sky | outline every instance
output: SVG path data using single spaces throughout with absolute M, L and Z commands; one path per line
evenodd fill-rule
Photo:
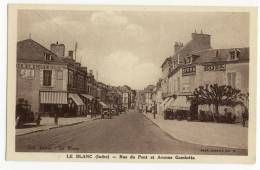
M 77 56 L 77 61 L 90 70 L 92 69 L 97 79 L 107 84 L 116 86 L 123 85 L 128 85 L 132 88 L 137 89 L 142 89 L 149 84 L 155 84 L 161 75 L 161 65 L 165 59 L 174 54 L 174 41 L 183 42 L 185 44 L 191 40 L 191 35 L 194 31 L 206 33 L 211 35 L 211 46 L 214 48 L 224 48 L 249 47 L 249 17 L 248 13 L 206 12 L 154 11 L 114 11 L 110 10 L 102 11 L 93 11 L 31 10 L 20 10 L 18 14 L 18 41 L 28 39 L 30 34 L 32 39 L 49 49 L 51 43 L 59 42 L 65 44 L 66 54 L 68 50 L 73 50 L 76 42 L 78 43 Z

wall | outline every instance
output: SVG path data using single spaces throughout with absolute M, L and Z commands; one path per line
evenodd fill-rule
M 225 64 L 225 69 L 220 71 L 212 70 L 214 71 L 205 71 L 204 66 L 205 65 L 196 65 L 196 74 L 192 75 L 184 76 L 182 74 L 182 68 L 169 78 L 168 83 L 168 89 L 167 93 L 170 95 L 182 93 L 191 93 L 195 90 L 194 89 L 200 86 L 202 86 L 218 83 L 216 84 L 223 85 L 227 85 L 228 83 L 227 78 L 227 74 L 235 72 L 236 74 L 236 83 L 235 88 L 236 88 L 240 89 L 242 93 L 246 93 L 248 92 L 249 84 L 249 63 L 227 63 L 229 64 Z M 178 76 L 180 79 L 180 92 L 178 89 Z
M 236 72 L 236 83 L 235 88 L 236 88 L 240 89 L 242 93 L 246 93 L 249 92 L 249 63 L 235 63 L 233 64 L 228 64 L 226 67 L 226 76 L 227 74 L 227 73 Z
M 16 98 L 23 98 L 29 102 L 32 106 L 32 111 L 37 112 L 39 111 L 39 91 L 42 90 L 47 90 L 66 91 L 67 89 L 67 71 L 66 66 L 62 65 L 48 65 L 44 64 L 19 62 L 17 65 L 17 69 L 16 94 Z M 43 73 L 42 73 L 44 69 L 52 70 L 53 71 L 52 78 L 52 86 L 50 87 L 45 87 L 42 85 Z M 62 79 L 58 80 L 58 72 L 56 71 L 62 71 Z
M 235 88 L 236 88 L 240 89 L 243 93 L 248 92 L 249 83 L 249 63 L 230 63 L 225 65 L 225 70 L 221 71 L 204 71 L 204 66 L 200 65 L 197 65 L 196 76 L 195 81 L 196 82 L 191 84 L 192 88 L 193 89 L 197 87 L 206 85 L 207 84 L 214 84 L 216 83 L 220 85 L 228 85 L 227 74 L 230 73 L 236 73 L 236 83 Z
M 182 78 L 183 78 L 181 73 L 182 71 L 182 69 L 179 69 L 177 72 L 170 77 L 169 78 L 168 85 L 169 89 L 168 87 L 168 92 L 166 92 L 170 95 L 177 94 L 181 92 L 182 86 Z M 179 81 L 180 86 L 178 89 L 178 78 L 180 82 Z

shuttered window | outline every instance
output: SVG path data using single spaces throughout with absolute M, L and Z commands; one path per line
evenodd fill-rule
M 52 79 L 52 71 L 50 70 L 43 70 L 43 85 L 46 86 L 51 86 L 52 84 L 51 85 Z
M 228 85 L 229 85 L 234 88 L 236 88 L 236 73 L 234 72 L 232 73 L 227 73 Z

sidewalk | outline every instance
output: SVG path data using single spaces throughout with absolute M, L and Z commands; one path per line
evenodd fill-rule
M 91 118 L 89 117 L 76 117 L 68 118 L 60 117 L 58 120 L 58 125 L 55 125 L 53 117 L 42 117 L 42 119 L 40 125 L 41 126 L 35 126 L 35 124 L 26 124 L 27 127 L 19 129 L 20 128 L 16 129 L 16 135 L 22 135 L 35 132 L 47 130 L 51 129 L 56 128 L 73 125 L 97 119 L 99 116 Z
M 164 120 L 163 117 L 157 114 L 155 119 L 153 118 L 153 114 L 149 113 L 143 113 L 144 115 L 160 127 L 164 131 L 173 137 L 179 140 L 191 143 L 209 146 L 214 146 L 234 148 L 244 149 L 248 149 L 248 128 L 242 127 L 241 125 L 233 124 L 225 124 L 210 122 L 195 122 L 183 120 L 182 121 L 174 120 Z

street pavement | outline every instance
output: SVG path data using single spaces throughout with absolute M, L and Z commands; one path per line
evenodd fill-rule
M 156 124 L 164 131 L 171 135 L 173 137 L 182 141 L 185 141 L 190 143 L 211 146 L 234 148 L 247 149 L 248 147 L 248 128 L 244 127 L 240 124 L 232 124 L 222 123 L 206 122 L 194 121 L 180 120 L 182 121 L 176 120 L 165 120 L 162 114 L 157 114 L 155 119 L 153 113 L 144 113 L 142 114 L 148 118 Z
M 20 136 L 16 136 L 16 152 L 63 152 L 98 153 L 124 153 L 147 154 L 186 154 L 221 155 L 247 155 L 247 149 L 233 149 L 229 148 L 205 146 L 183 142 L 173 138 L 162 130 L 155 124 L 141 113 L 132 110 L 127 113 L 122 114 L 118 116 L 115 116 L 111 119 L 101 119 L 94 121 L 83 122 L 83 123 L 71 126 L 63 127 L 46 131 L 37 132 Z

